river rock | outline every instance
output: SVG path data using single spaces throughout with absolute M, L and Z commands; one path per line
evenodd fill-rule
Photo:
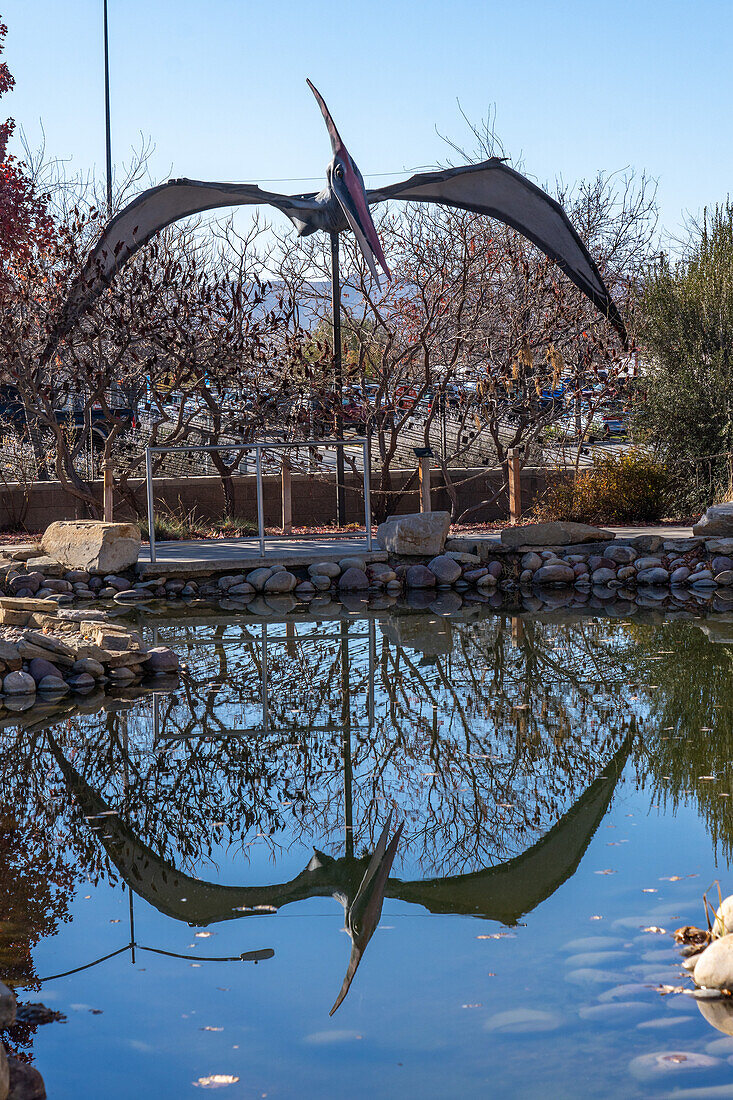
M 0 1100 L 7 1100 L 9 1089 L 9 1068 L 4 1046 L 0 1040 Z
M 87 691 L 94 687 L 95 683 L 95 678 L 87 672 L 80 672 L 69 677 L 67 683 L 74 691 Z
M 65 680 L 58 675 L 47 675 L 41 679 L 37 686 L 39 692 L 43 692 L 53 694 L 66 694 L 70 690 Z
M 428 567 L 435 576 L 438 584 L 443 584 L 452 585 L 461 575 L 462 571 L 460 565 L 450 558 L 444 555 L 440 555 L 435 557 L 428 563 Z
M 9 1091 L 7 1095 L 7 1100 L 46 1100 L 47 1096 L 42 1076 L 32 1065 L 14 1058 L 8 1058 L 9 1080 Z
M 726 555 L 717 555 L 713 557 L 710 567 L 714 574 L 729 570 L 733 570 L 733 558 Z
M 715 575 L 715 583 L 721 586 L 728 587 L 733 586 L 733 570 L 725 570 Z
M 408 588 L 415 589 L 426 589 L 436 586 L 436 575 L 427 567 L 420 564 L 416 564 L 407 569 L 405 575 L 405 582 Z
M 44 577 L 42 573 L 38 572 L 31 572 L 17 575 L 10 580 L 7 585 L 7 590 L 12 594 L 16 594 L 24 590 L 29 591 L 31 595 L 35 595 L 44 583 Z
M 733 538 L 709 538 L 705 540 L 705 547 L 708 552 L 713 553 L 718 553 L 733 556 Z
M 521 563 L 523 570 L 529 569 L 533 572 L 542 566 L 543 560 L 539 555 L 534 552 L 527 552 L 522 556 Z
M 609 541 L 614 537 L 613 532 L 584 524 L 569 522 L 551 522 L 508 527 L 501 531 L 501 543 L 507 547 L 530 546 L 564 546 L 588 542 Z
M 314 596 L 316 591 L 315 587 L 311 581 L 302 581 L 295 587 L 295 595 L 301 599 L 309 599 Z
M 637 583 L 641 585 L 666 585 L 669 580 L 669 572 L 661 566 L 657 566 L 644 569 L 637 573 Z
M 329 589 L 331 585 L 331 579 L 329 576 L 314 573 L 310 575 L 312 584 L 317 591 L 325 591 Z
M 637 551 L 632 547 L 624 545 L 612 545 L 604 548 L 604 556 L 619 565 L 628 565 L 637 558 Z
M 248 581 L 241 581 L 243 582 L 231 586 L 227 591 L 227 596 L 234 598 L 241 599 L 244 597 L 249 597 L 254 595 L 255 589 Z M 267 583 L 273 578 L 269 578 Z
M 501 562 L 495 560 L 487 563 L 487 569 L 489 574 L 496 579 L 498 579 L 502 576 L 503 567 Z
M 496 588 L 497 582 L 497 578 L 492 574 L 487 571 L 475 582 L 477 588 L 480 591 L 492 590 Z
M 136 565 L 140 550 L 141 536 L 139 527 L 131 523 L 115 523 L 89 520 L 55 521 L 46 530 L 42 538 L 42 550 L 52 558 L 67 567 L 105 574 L 122 571 Z
M 674 585 L 680 585 L 686 583 L 690 575 L 690 569 L 685 566 L 679 566 L 678 568 L 674 569 L 670 576 L 670 582 Z
M 661 557 L 654 555 L 648 555 L 637 558 L 634 564 L 637 572 L 645 571 L 652 568 L 661 567 L 662 565 L 662 561 Z
M 733 991 L 733 934 L 726 934 L 716 939 L 701 953 L 694 970 L 694 980 L 697 986 L 709 989 L 724 989 Z
M 0 1030 L 9 1027 L 15 1022 L 16 1016 L 16 1000 L 14 994 L 4 983 L 0 982 Z
M 263 592 L 266 581 L 272 576 L 273 571 L 268 568 L 257 568 L 247 574 L 247 582 L 258 592 Z
M 356 567 L 349 567 L 341 576 L 339 580 L 339 588 L 346 591 L 364 590 L 369 588 L 369 580 L 364 570 Z
M 572 567 L 562 562 L 555 562 L 543 566 L 534 573 L 533 579 L 536 583 L 541 585 L 548 584 L 572 584 L 577 580 Z
M 269 578 L 265 582 L 263 591 L 267 594 L 285 594 L 291 592 L 296 586 L 298 582 L 296 576 L 286 570 L 282 570 L 275 573 Z
M 630 564 L 625 566 L 620 567 L 617 572 L 617 579 L 623 582 L 631 581 L 634 577 L 635 579 L 636 571 L 633 565 Z
M 179 660 L 177 655 L 168 647 L 160 646 L 149 650 L 143 663 L 143 667 L 147 673 L 157 674 L 177 672 L 179 667 Z
M 350 556 L 339 560 L 338 565 L 341 572 L 345 572 L 348 568 L 356 568 L 366 573 L 367 563 L 365 558 L 360 556 Z
M 475 583 L 488 574 L 486 567 L 477 567 L 466 571 L 463 575 L 463 580 L 469 584 Z
M 339 576 L 341 572 L 339 564 L 335 562 L 327 561 L 312 563 L 308 568 L 308 572 L 311 577 L 316 575 L 331 578 L 335 578 Z
M 3 692 L 7 695 L 23 695 L 34 694 L 36 690 L 36 683 L 32 676 L 24 671 L 19 670 L 10 673 L 5 676 L 3 680 Z
M 217 583 L 219 590 L 226 591 L 233 586 L 244 583 L 245 577 L 243 573 L 241 574 L 229 575 L 225 575 L 219 578 Z
M 48 676 L 57 677 L 61 676 L 59 668 L 51 662 L 43 658 L 37 657 L 30 660 L 28 670 L 37 685 L 41 680 Z
M 726 502 L 721 504 L 711 506 L 693 527 L 693 534 L 705 537 L 711 536 L 724 537 L 733 537 L 733 502 Z
M 434 556 L 442 553 L 450 525 L 450 513 L 443 511 L 436 511 L 389 517 L 387 521 L 379 526 L 377 532 L 377 541 L 381 547 L 391 553 L 409 556 Z
M 93 658 L 85 657 L 75 661 L 72 667 L 72 673 L 78 675 L 83 674 L 87 674 L 98 680 L 104 675 L 104 666 Z
M 593 584 L 601 585 L 605 585 L 612 581 L 616 580 L 616 573 L 615 569 L 607 567 L 599 567 L 594 570 L 591 576 Z

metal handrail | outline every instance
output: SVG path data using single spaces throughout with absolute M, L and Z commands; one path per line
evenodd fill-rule
M 370 488 L 370 442 L 368 437 L 352 437 L 348 439 L 324 439 L 297 441 L 281 441 L 203 445 L 149 446 L 145 448 L 146 483 L 150 557 L 151 564 L 156 561 L 156 545 L 154 523 L 154 504 L 152 462 L 151 456 L 155 453 L 174 453 L 255 450 L 256 488 L 260 553 L 264 558 L 265 552 L 265 541 L 261 454 L 262 450 L 275 449 L 297 450 L 303 448 L 343 447 L 361 444 L 363 453 L 363 477 L 367 552 L 372 550 L 372 530 Z

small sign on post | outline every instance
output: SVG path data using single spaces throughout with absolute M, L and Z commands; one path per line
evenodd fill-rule
M 518 448 L 510 448 L 507 453 L 509 492 L 510 518 L 511 523 L 518 523 L 521 518 L 522 512 L 521 485 L 520 452 Z
M 281 471 L 282 515 L 282 529 L 284 535 L 292 532 L 292 507 L 291 484 L 291 464 L 289 455 L 283 455 Z
M 431 474 L 430 459 L 434 456 L 431 447 L 415 447 L 413 449 L 418 461 L 419 501 L 419 508 L 420 512 L 431 512 Z

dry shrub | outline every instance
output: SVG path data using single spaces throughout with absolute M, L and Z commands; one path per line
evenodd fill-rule
M 627 450 L 617 454 L 604 453 L 595 457 L 592 468 L 579 473 L 578 477 L 562 476 L 550 487 L 534 509 L 534 518 L 541 521 L 561 520 L 600 524 L 620 524 L 659 520 L 665 513 L 669 488 L 669 477 L 664 465 L 643 450 Z

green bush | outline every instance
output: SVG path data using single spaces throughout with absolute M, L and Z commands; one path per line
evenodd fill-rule
M 604 453 L 596 457 L 591 469 L 580 472 L 578 477 L 562 476 L 550 487 L 534 509 L 534 518 L 542 521 L 561 520 L 600 524 L 621 524 L 658 520 L 664 515 L 668 500 L 669 478 L 664 466 L 650 454 L 640 450 L 627 450 L 616 455 Z

